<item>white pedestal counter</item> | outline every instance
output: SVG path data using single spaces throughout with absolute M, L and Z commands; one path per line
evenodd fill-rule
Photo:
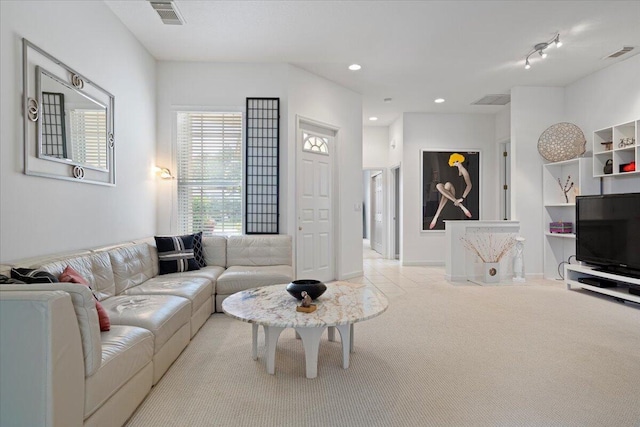
M 445 259 L 445 279 L 454 282 L 463 282 L 468 280 L 475 281 L 482 281 L 483 274 L 481 261 L 473 254 L 466 249 L 460 239 L 468 232 L 505 233 L 513 233 L 518 234 L 520 227 L 519 221 L 506 221 L 502 220 L 488 221 L 466 220 L 445 220 L 445 236 L 447 245 Z M 511 280 L 512 272 L 512 256 L 504 256 L 500 263 L 501 280 Z

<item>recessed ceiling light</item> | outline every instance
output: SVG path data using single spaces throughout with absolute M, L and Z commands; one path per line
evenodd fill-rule
M 438 98 L 433 101 L 436 103 L 441 103 L 445 102 L 445 99 L 441 98 Z
M 352 71 L 356 71 L 361 69 L 361 66 L 358 64 L 352 64 L 347 68 Z
M 370 119 L 368 120 L 373 121 L 377 121 L 378 119 L 378 117 L 372 116 L 368 118 Z

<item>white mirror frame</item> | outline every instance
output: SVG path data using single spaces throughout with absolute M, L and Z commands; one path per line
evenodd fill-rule
M 78 182 L 111 186 L 115 186 L 116 171 L 115 166 L 114 109 L 115 97 L 95 83 L 23 38 L 23 89 L 24 143 L 24 173 L 28 175 L 59 179 Z M 41 97 L 38 81 L 40 77 L 39 73 L 40 69 L 46 69 L 48 73 L 54 75 L 60 81 L 71 87 L 75 87 L 80 92 L 106 106 L 107 114 L 107 169 L 89 167 L 69 159 L 62 159 L 40 155 L 40 126 L 42 119 Z

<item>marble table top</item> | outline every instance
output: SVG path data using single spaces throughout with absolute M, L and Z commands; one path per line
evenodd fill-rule
M 223 311 L 230 316 L 242 321 L 265 326 L 284 327 L 316 327 L 345 325 L 369 319 L 382 313 L 388 308 L 388 299 L 373 286 L 344 282 L 333 282 L 327 284 L 327 291 L 312 303 L 317 305 L 317 310 L 311 313 L 297 312 L 296 307 L 300 302 L 286 291 L 286 285 L 275 285 L 256 288 L 236 293 L 226 298 L 222 305 Z

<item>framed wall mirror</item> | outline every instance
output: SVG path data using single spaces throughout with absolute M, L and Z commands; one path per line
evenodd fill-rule
M 115 149 L 113 109 L 115 97 L 95 83 L 23 38 L 24 132 L 24 174 L 96 184 L 115 185 Z

